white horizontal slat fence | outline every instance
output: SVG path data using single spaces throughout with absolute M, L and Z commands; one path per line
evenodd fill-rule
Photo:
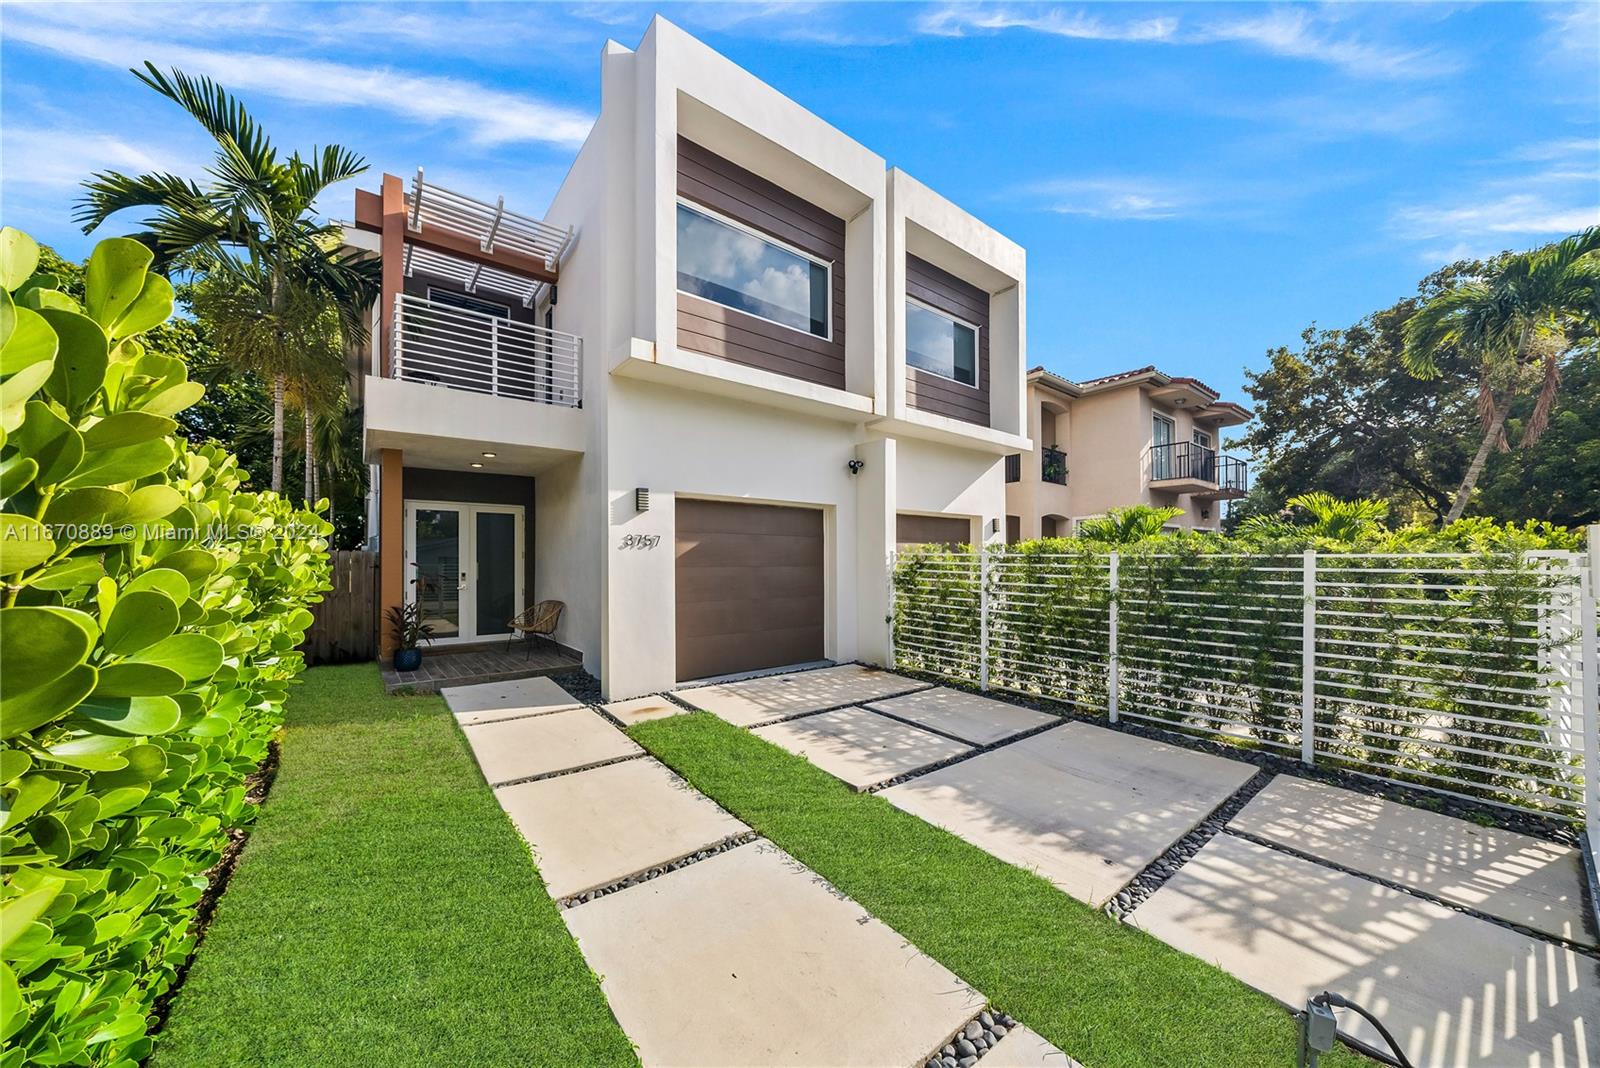
M 1591 528 L 1589 552 L 1457 553 L 1237 552 L 1212 549 L 1126 552 L 917 549 L 895 559 L 893 637 L 896 664 L 988 688 L 1062 701 L 1084 712 L 1250 747 L 1407 786 L 1544 815 L 1600 822 L 1600 745 L 1596 738 L 1595 574 L 1600 528 Z

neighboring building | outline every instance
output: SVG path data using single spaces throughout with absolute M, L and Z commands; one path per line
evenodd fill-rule
M 684 680 L 827 658 L 884 662 L 888 652 L 888 565 L 897 543 L 943 540 L 995 542 L 1003 538 L 1004 456 L 1026 449 L 1024 250 L 660 17 L 634 52 L 609 42 L 601 55 L 601 113 L 546 215 L 537 220 L 415 180 L 384 176 L 380 194 L 359 192 L 350 243 L 382 255 L 384 284 L 364 392 L 366 452 L 375 469 L 372 530 L 377 532 L 382 607 L 421 596 L 451 642 L 500 637 L 511 614 L 537 599 L 566 602 L 557 640 L 580 653 L 611 699 L 655 691 Z
M 1222 502 L 1244 496 L 1249 486 L 1245 462 L 1219 453 L 1221 429 L 1247 422 L 1253 413 L 1236 403 L 1221 401 L 1216 392 L 1193 378 L 1169 376 L 1153 367 L 1146 367 L 1077 384 L 1038 367 L 1027 373 L 1027 432 L 1037 445 L 1032 452 L 1008 458 L 1006 470 L 1007 541 L 1012 542 L 1046 536 L 1066 536 L 1074 532 L 1077 521 L 1130 505 L 1175 506 L 1183 509 L 1173 527 L 1219 530 Z

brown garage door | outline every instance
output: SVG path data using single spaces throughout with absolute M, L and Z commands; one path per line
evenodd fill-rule
M 966 517 L 932 516 L 897 514 L 896 545 L 902 549 L 923 544 L 942 544 L 952 546 L 970 543 L 972 539 L 970 522 Z
M 680 681 L 817 660 L 823 658 L 824 576 L 823 522 L 820 510 L 679 498 L 676 502 L 676 596 L 677 676 Z

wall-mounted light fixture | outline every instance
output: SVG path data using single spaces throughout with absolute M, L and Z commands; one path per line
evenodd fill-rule
M 988 521 L 985 526 L 985 530 L 986 536 L 991 536 L 999 533 L 1000 527 L 1000 521 L 997 517 Z
M 865 464 L 864 460 L 857 458 L 852 458 L 847 463 L 848 472 L 852 475 L 856 475 L 864 468 Z
M 649 492 L 648 488 L 641 487 L 635 489 L 634 494 L 635 507 L 638 512 L 645 512 L 649 510 L 650 504 Z

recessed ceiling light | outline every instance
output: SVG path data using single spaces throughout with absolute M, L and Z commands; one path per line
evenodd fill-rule
M 487 451 L 480 454 L 485 458 L 494 458 L 498 455 L 494 452 L 487 452 Z
M 469 465 L 473 468 L 482 468 L 484 465 L 480 462 L 473 462 Z

